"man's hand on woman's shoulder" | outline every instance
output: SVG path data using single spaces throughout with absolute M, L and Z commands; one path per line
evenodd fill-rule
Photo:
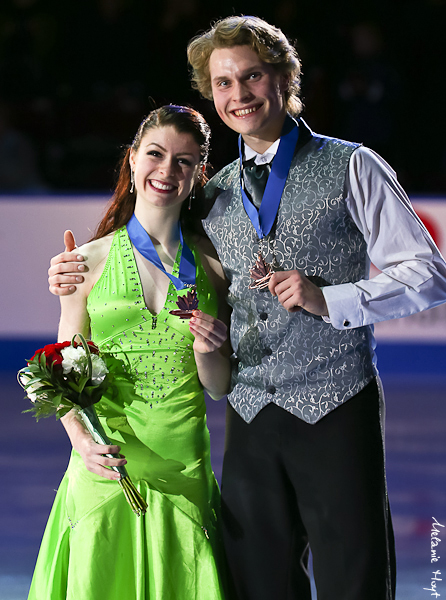
M 48 277 L 49 289 L 51 293 L 58 296 L 69 295 L 73 293 L 76 289 L 77 284 L 84 282 L 84 278 L 80 273 L 85 273 L 88 269 L 84 262 L 84 257 L 78 253 L 74 234 L 68 229 L 64 234 L 65 251 L 52 258 L 50 262 L 50 267 L 48 271 Z

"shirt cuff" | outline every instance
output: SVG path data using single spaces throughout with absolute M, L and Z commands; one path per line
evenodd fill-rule
M 342 330 L 349 329 L 362 326 L 363 322 L 363 317 L 360 305 L 360 299 L 357 287 L 351 283 L 334 285 L 321 288 L 326 302 L 329 314 L 328 320 L 324 318 L 327 322 L 330 322 L 335 329 Z

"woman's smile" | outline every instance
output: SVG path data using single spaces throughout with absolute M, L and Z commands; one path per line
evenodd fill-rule
M 162 193 L 169 193 L 176 189 L 176 186 L 173 185 L 165 182 L 154 179 L 149 179 L 148 181 L 150 185 L 158 191 Z

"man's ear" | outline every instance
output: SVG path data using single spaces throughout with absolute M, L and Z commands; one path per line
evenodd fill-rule
M 280 85 L 280 89 L 282 93 L 283 93 L 288 90 L 290 83 L 290 74 L 285 74 L 287 75 L 281 75 Z

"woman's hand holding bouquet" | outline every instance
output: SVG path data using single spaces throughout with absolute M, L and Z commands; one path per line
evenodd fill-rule
M 81 418 L 86 430 L 79 430 L 72 441 L 74 449 L 79 452 L 88 470 L 107 478 L 118 480 L 133 511 L 139 516 L 145 513 L 147 505 L 133 484 L 125 468 L 126 460 L 119 455 L 120 447 L 110 443 L 96 414 L 94 406 L 109 388 L 116 389 L 120 383 L 108 370 L 104 359 L 108 354 L 100 354 L 99 350 L 93 342 L 85 340 L 82 335 L 78 334 L 70 341 L 52 344 L 39 349 L 18 374 L 18 381 L 25 390 L 33 405 L 27 412 L 33 412 L 37 420 L 54 415 L 58 418 L 73 419 Z M 75 341 L 76 336 L 81 340 L 80 344 Z M 106 456 L 98 462 L 99 455 Z

